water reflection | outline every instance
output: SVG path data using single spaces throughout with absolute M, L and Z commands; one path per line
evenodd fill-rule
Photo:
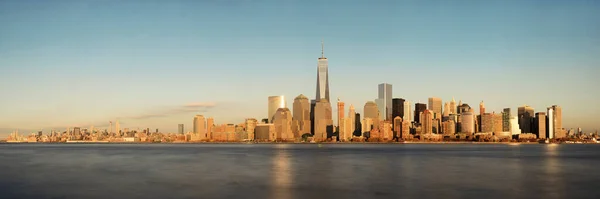
M 543 155 L 544 159 L 544 165 L 545 176 L 542 176 L 543 180 L 541 181 L 544 182 L 541 186 L 543 186 L 542 191 L 542 198 L 565 198 L 563 178 L 562 180 L 561 176 L 561 163 L 558 158 L 560 153 L 560 145 L 556 144 L 549 144 L 544 147 L 544 151 L 545 155 Z
M 281 144 L 276 146 L 275 157 L 272 158 L 273 162 L 272 163 L 273 166 L 272 171 L 273 172 L 272 177 L 273 177 L 272 182 L 272 198 L 281 199 L 289 199 L 293 198 L 291 193 L 292 179 L 292 172 L 291 166 L 290 155 L 287 148 L 291 147 L 285 144 Z

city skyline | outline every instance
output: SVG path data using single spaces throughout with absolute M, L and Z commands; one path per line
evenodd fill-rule
M 448 30 L 442 23 L 444 15 L 434 14 L 429 18 L 437 28 L 418 29 L 416 22 L 401 20 L 402 16 L 422 16 L 415 12 L 397 14 L 381 6 L 355 1 L 347 9 L 356 10 L 361 6 L 382 9 L 380 13 L 369 12 L 361 17 L 373 14 L 372 18 L 341 19 L 350 14 L 340 10 L 328 15 L 326 25 L 339 25 L 294 33 L 294 24 L 307 29 L 318 18 L 302 17 L 296 12 L 309 8 L 300 8 L 287 15 L 277 9 L 267 15 L 283 14 L 284 18 L 295 20 L 278 32 L 259 37 L 261 31 L 233 22 L 240 14 L 222 20 L 242 27 L 241 33 L 229 33 L 224 36 L 217 36 L 231 29 L 227 26 L 218 26 L 199 37 L 192 36 L 200 29 L 184 29 L 180 28 L 205 14 L 194 13 L 177 3 L 164 4 L 187 12 L 187 16 L 179 16 L 173 10 L 161 9 L 157 6 L 130 3 L 122 7 L 108 3 L 99 8 L 86 7 L 86 2 L 70 5 L 55 3 L 48 5 L 59 10 L 79 10 L 62 13 L 46 24 L 40 19 L 53 13 L 33 6 L 16 2 L 2 2 L 0 19 L 15 17 L 15 21 L 1 21 L 8 29 L 0 30 L 1 81 L 0 87 L 3 92 L 0 102 L 0 137 L 5 137 L 14 130 L 32 131 L 94 126 L 107 129 L 110 121 L 119 121 L 121 128 L 162 129 L 168 132 L 177 132 L 179 123 L 190 129 L 195 114 L 215 118 L 215 123 L 241 123 L 246 118 L 264 119 L 268 96 L 284 96 L 289 100 L 301 94 L 312 100 L 315 86 L 315 57 L 319 57 L 318 42 L 324 40 L 328 46 L 330 99 L 342 98 L 347 108 L 352 104 L 361 115 L 364 104 L 377 98 L 377 85 L 384 82 L 392 85 L 393 98 L 402 98 L 414 103 L 427 104 L 430 97 L 439 97 L 444 104 L 454 98 L 475 108 L 482 100 L 486 103 L 485 111 L 499 113 L 506 107 L 512 108 L 514 117 L 518 107 L 528 104 L 538 113 L 555 104 L 563 108 L 563 128 L 582 128 L 591 132 L 600 128 L 596 124 L 600 115 L 599 107 L 591 105 L 598 96 L 592 74 L 600 72 L 597 67 L 600 62 L 594 55 L 600 53 L 600 27 L 588 25 L 600 16 L 582 3 L 553 2 L 535 15 L 524 13 L 536 8 L 531 3 L 482 3 L 479 8 L 492 13 L 459 13 L 461 5 L 451 3 L 446 10 L 450 21 L 458 23 L 457 31 Z M 173 34 L 154 29 L 146 34 L 139 30 L 151 27 L 143 23 L 125 27 L 142 16 L 152 18 L 148 13 L 161 10 L 158 26 L 177 29 Z M 540 23 L 539 18 L 552 20 L 552 13 L 547 9 L 571 13 L 555 23 Z M 103 19 L 89 28 L 77 31 L 77 27 L 86 27 L 84 21 L 67 21 L 77 16 L 87 19 Z M 418 10 L 426 10 L 442 5 L 402 2 L 408 7 Z M 493 17 L 501 11 L 493 6 L 516 9 L 505 19 Z M 360 27 L 373 27 L 373 31 L 346 33 L 354 24 L 364 24 Z M 283 21 L 265 19 L 263 15 L 249 11 L 252 20 L 265 20 L 271 24 L 278 24 Z M 19 23 L 37 27 L 40 34 L 28 33 Z M 414 29 L 390 28 L 386 23 L 397 23 Z M 253 5 L 238 3 L 233 9 L 244 10 Z M 105 15 L 116 7 L 118 19 Z M 494 22 L 510 29 L 500 29 L 485 24 Z M 134 8 L 142 9 L 139 15 L 125 13 Z M 327 2 L 319 10 L 329 8 L 338 4 Z M 101 34 L 90 31 L 117 28 Z M 170 26 L 167 22 L 175 19 L 183 21 Z M 536 33 L 519 32 L 513 28 L 529 30 Z M 388 17 L 398 21 L 376 21 Z M 208 42 L 203 38 L 216 38 L 216 42 Z M 476 25 L 484 26 L 479 30 L 472 29 Z M 236 38 L 233 42 L 224 42 L 231 37 Z M 544 31 L 547 37 L 536 37 Z M 70 44 L 69 36 L 77 35 Z M 486 21 L 474 16 L 488 17 Z M 218 61 L 204 61 L 211 57 Z M 339 121 L 334 113 L 332 121 Z M 219 5 L 206 5 L 215 9 Z M 335 101 L 328 100 L 334 108 Z M 288 100 L 285 107 L 292 107 Z M 438 35 L 434 31 L 446 31 Z

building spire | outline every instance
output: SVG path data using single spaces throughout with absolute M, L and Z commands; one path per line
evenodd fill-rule
M 325 58 L 324 55 L 324 45 L 323 38 L 321 42 L 322 46 L 322 57 L 320 58 Z

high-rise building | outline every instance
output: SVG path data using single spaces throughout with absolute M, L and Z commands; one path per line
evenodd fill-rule
M 399 116 L 395 116 L 393 122 L 393 130 L 396 138 L 397 137 L 402 137 L 402 122 L 403 122 L 401 117 Z
M 349 117 L 343 117 L 341 120 L 341 122 L 339 128 L 339 140 L 342 141 L 347 141 L 351 140 L 353 132 L 352 133 L 352 129 L 354 125 Z
M 548 131 L 549 138 L 562 138 L 566 136 L 566 133 L 564 129 L 562 129 L 562 109 L 561 107 L 557 105 L 552 105 L 554 106 L 548 107 L 548 125 L 549 127 L 547 131 Z M 552 112 L 552 115 L 550 115 L 550 112 Z
M 461 133 L 474 133 L 475 131 L 474 118 L 474 114 L 471 112 L 465 112 L 460 114 L 460 125 Z
M 274 140 L 275 129 L 274 124 L 257 124 L 255 128 L 255 137 L 254 139 L 258 141 L 270 141 Z
M 380 114 L 378 106 L 375 102 L 371 101 L 369 101 L 365 103 L 363 111 L 364 111 L 364 115 L 363 118 L 366 119 L 368 118 L 372 120 L 372 124 L 379 124 L 379 116 Z M 363 122 L 363 129 L 365 125 Z M 379 127 L 375 127 L 373 128 L 377 128 Z
M 536 133 L 538 138 L 541 139 L 546 139 L 546 113 L 544 112 L 539 112 L 535 114 L 535 118 L 534 123 L 535 133 Z
M 512 135 L 516 135 L 521 134 L 521 131 L 519 125 L 518 118 L 514 116 L 511 116 L 510 119 L 510 131 Z
M 492 129 L 494 133 L 501 133 L 506 131 L 503 131 L 503 116 L 500 112 L 500 114 L 496 114 L 495 112 L 492 113 L 493 117 L 493 129 Z M 507 130 L 506 132 L 508 132 Z
M 324 55 L 324 49 L 323 40 L 322 43 L 322 55 L 318 60 L 317 75 L 316 96 L 315 100 L 319 100 L 323 98 L 327 100 L 329 103 L 330 99 L 329 91 L 328 70 L 328 60 Z
M 531 128 L 533 120 L 534 114 L 534 110 L 533 108 L 526 105 L 525 105 L 521 107 L 518 107 L 518 118 L 519 126 L 520 128 L 522 133 L 533 133 L 532 128 Z
M 412 114 L 411 108 L 410 101 L 406 100 L 405 102 L 404 100 L 404 111 L 403 122 L 406 122 L 411 123 L 412 119 L 413 119 Z
M 268 119 L 271 124 L 273 119 L 274 118 L 272 118 L 277 110 L 280 108 L 286 108 L 286 103 L 284 97 L 285 96 L 269 96 L 268 99 Z
M 481 127 L 480 132 L 489 133 L 493 132 L 493 115 L 490 113 L 485 114 L 485 113 L 482 115 L 480 115 Z
M 480 111 L 479 115 L 483 115 L 485 112 L 485 106 L 483 101 L 481 101 L 479 105 Z
M 431 97 L 429 98 L 428 99 L 428 105 L 433 114 L 433 118 L 436 119 L 441 119 L 442 117 L 442 100 L 439 98 L 435 97 Z
M 454 97 L 453 97 L 449 105 L 450 110 L 449 113 L 450 114 L 458 114 L 456 110 L 457 106 L 456 102 L 455 101 Z
M 385 100 L 383 99 L 374 99 L 375 103 L 377 106 L 379 114 L 378 120 L 380 121 L 384 121 L 386 119 L 385 116 Z
M 342 102 L 338 97 L 337 106 L 337 111 L 338 129 L 341 126 L 343 121 L 342 120 L 344 117 L 344 113 L 345 109 L 344 104 L 345 106 L 344 102 Z M 338 130 L 341 131 L 341 130 L 342 129 Z
M 442 117 L 448 117 L 450 114 L 450 107 L 448 102 L 446 102 L 445 104 L 444 102 L 444 107 L 442 115 Z
M 328 135 L 332 134 L 333 132 L 332 110 L 329 101 L 324 98 L 316 102 L 314 113 L 315 126 L 314 127 L 314 134 L 313 138 L 317 141 L 323 141 L 327 139 Z
M 365 117 L 362 121 L 362 130 L 363 134 L 366 133 L 370 132 L 374 127 L 373 119 L 371 118 Z
M 354 132 L 353 132 L 354 134 L 359 136 L 362 137 L 362 127 L 361 118 L 359 113 L 357 113 L 355 114 L 354 123 Z
M 215 125 L 214 120 L 214 118 L 210 117 L 208 118 L 207 119 L 207 123 L 206 121 L 207 125 L 206 127 L 207 131 L 206 132 L 208 140 L 209 139 L 213 139 L 213 129 Z
M 252 118 L 247 118 L 245 121 L 246 131 L 248 134 L 248 139 L 250 140 L 254 140 L 255 138 L 255 129 L 258 123 L 258 121 L 256 119 Z
M 292 130 L 292 116 L 291 111 L 287 108 L 279 108 L 273 117 L 273 122 L 275 129 L 275 140 L 293 140 L 294 136 Z
M 392 101 L 392 117 L 395 121 L 396 117 L 404 118 L 404 104 L 405 100 L 401 98 L 393 98 Z M 394 129 L 396 124 L 397 123 L 394 123 Z M 401 125 L 401 122 L 398 124 Z
M 380 112 L 382 120 L 386 120 L 391 121 L 392 119 L 392 107 L 393 103 L 392 98 L 392 85 L 387 83 L 383 83 L 378 85 L 378 99 L 382 99 L 383 101 L 383 106 L 379 108 L 384 112 Z
M 422 134 L 430 134 L 432 133 L 432 129 L 433 123 L 432 125 L 433 119 L 433 112 L 429 110 L 425 109 L 422 113 L 422 120 L 420 121 L 422 125 Z
M 420 121 L 421 113 L 426 110 L 427 110 L 427 105 L 425 104 L 420 103 L 416 103 L 415 105 L 414 120 L 417 123 L 422 123 L 421 119 Z
M 350 133 L 353 134 L 356 129 L 356 114 L 354 106 L 351 104 L 349 108 L 349 111 L 348 116 L 350 120 L 351 125 L 350 129 Z
M 185 133 L 184 130 L 184 124 L 178 124 L 178 134 L 184 134 Z
M 555 122 L 555 116 L 553 107 L 549 107 L 547 110 L 547 134 L 549 139 L 551 139 L 555 138 L 555 127 L 554 129 Z
M 510 132 L 510 121 L 511 113 L 510 108 L 504 108 L 502 114 L 503 128 L 503 132 Z
M 311 106 L 307 97 L 301 94 L 294 99 L 293 108 L 293 118 L 294 122 L 297 126 L 297 131 L 299 132 L 294 132 L 295 136 L 300 136 L 307 133 L 311 133 Z
M 450 136 L 454 135 L 456 131 L 456 127 L 455 126 L 456 124 L 454 120 L 448 120 L 444 122 L 442 122 L 443 135 L 446 136 Z
M 206 137 L 206 130 L 205 117 L 202 115 L 196 115 L 194 118 L 193 126 L 195 137 L 198 140 L 205 139 Z

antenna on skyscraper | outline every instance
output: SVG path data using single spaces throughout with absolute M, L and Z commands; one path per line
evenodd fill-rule
M 322 44 L 322 58 L 324 58 L 324 45 L 323 38 L 321 42 Z

